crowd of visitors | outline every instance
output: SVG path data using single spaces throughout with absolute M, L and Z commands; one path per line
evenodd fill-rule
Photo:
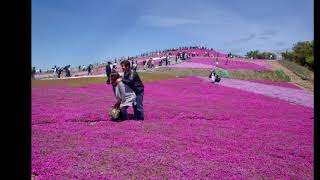
M 126 60 L 130 62 L 130 68 L 135 71 L 139 68 L 137 59 L 143 58 L 143 69 L 151 69 L 157 66 L 155 63 L 160 66 L 166 65 L 167 66 L 173 62 L 178 63 L 179 60 L 183 61 L 188 59 L 199 55 L 194 52 L 188 50 L 196 49 L 209 50 L 213 50 L 212 48 L 210 49 L 204 46 L 182 46 L 184 47 L 171 48 L 160 50 L 151 51 L 134 56 L 115 58 L 113 60 L 109 60 L 110 64 L 109 62 L 106 66 L 106 73 L 109 77 L 111 72 L 116 70 L 118 65 L 122 62 Z M 48 73 L 52 72 L 54 76 L 60 78 L 63 72 L 65 72 L 65 77 L 71 77 L 71 73 L 70 64 L 68 68 L 62 67 L 62 68 L 56 66 L 49 70 L 43 72 Z M 87 66 L 83 65 L 79 65 L 76 69 L 80 72 L 83 71 L 87 71 L 87 75 L 93 75 L 94 66 L 91 64 Z M 42 72 L 42 70 L 35 70 L 35 68 L 32 68 L 32 78 L 34 79 L 36 74 Z M 165 56 L 165 58 L 161 58 L 160 61 L 155 62 L 155 60 L 151 58 L 155 56 L 153 55 Z M 172 51 L 178 51 L 179 54 L 173 55 Z M 229 52 L 228 57 L 236 57 L 230 53 Z M 107 71 L 107 66 L 110 66 L 111 70 L 108 67 Z M 149 57 L 149 61 L 147 58 L 144 57 Z M 204 56 L 209 55 L 208 53 Z M 228 61 L 225 62 L 228 63 Z M 110 77 L 109 78 L 110 82 Z

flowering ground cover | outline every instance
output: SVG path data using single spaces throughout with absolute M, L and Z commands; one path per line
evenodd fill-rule
M 181 49 L 183 50 L 178 50 L 166 52 L 161 53 L 157 54 L 156 53 L 148 56 L 144 57 L 135 58 L 134 61 L 138 60 L 138 64 L 142 64 L 143 60 L 148 60 L 149 58 L 162 57 L 163 57 L 170 53 L 172 57 L 178 54 L 179 53 L 185 52 L 186 53 L 195 53 L 195 55 L 199 56 L 203 56 L 207 54 L 205 53 L 209 53 L 211 55 L 218 55 L 220 59 L 221 58 L 225 58 L 226 56 L 226 54 L 213 50 L 195 49 Z
M 39 179 L 198 179 L 313 179 L 313 109 L 308 107 L 289 103 L 283 100 L 206 82 L 196 77 L 188 77 L 145 83 L 145 95 L 144 99 L 145 121 L 139 122 L 130 120 L 118 123 L 109 121 L 106 111 L 114 102 L 111 87 L 103 84 L 92 84 L 80 86 L 34 86 L 32 90 L 32 171 L 37 174 Z
M 178 68 L 210 68 L 214 67 L 211 65 L 200 63 L 188 62 L 185 62 L 177 64 L 167 66 L 167 67 Z
M 271 66 L 261 65 L 260 65 L 253 63 L 242 61 L 233 60 L 228 60 L 228 61 L 224 59 L 218 59 L 218 64 L 215 64 L 216 60 L 213 58 L 190 58 L 192 59 L 188 62 L 207 64 L 212 66 L 215 65 L 218 67 L 229 70 L 271 70 Z

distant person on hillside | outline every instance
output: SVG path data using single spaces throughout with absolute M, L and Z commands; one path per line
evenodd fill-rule
M 144 86 L 137 72 L 135 71 L 130 70 L 130 62 L 128 61 L 124 61 L 121 63 L 121 67 L 124 73 L 123 79 L 117 80 L 117 82 L 121 80 L 122 80 L 123 83 L 127 85 L 135 92 L 136 96 L 136 103 L 134 106 L 134 111 L 135 119 L 138 120 L 144 120 L 143 100 L 144 92 Z
M 71 73 L 69 69 L 66 69 L 66 75 L 64 76 L 68 77 L 71 77 Z
M 91 65 L 91 63 L 88 67 L 87 72 L 88 70 L 88 75 L 92 75 L 92 71 L 91 67 L 92 69 Z
M 136 96 L 134 92 L 128 85 L 124 84 L 119 73 L 115 72 L 114 72 L 110 74 L 111 83 L 112 85 L 114 94 L 116 98 L 116 102 L 114 106 L 116 108 L 120 109 L 120 115 L 119 119 L 121 120 L 125 120 L 129 119 L 128 112 L 127 114 L 127 110 L 131 105 L 132 107 L 135 103 Z M 129 64 L 131 63 L 128 60 Z
M 65 73 L 65 77 L 71 77 L 71 73 L 70 68 L 71 65 L 68 65 L 64 67 L 63 70 L 65 70 L 66 74 Z
M 137 63 L 133 63 L 132 71 L 133 69 L 133 71 L 137 71 L 137 68 L 138 64 Z
M 150 68 L 152 68 L 152 58 L 150 58 L 147 62 L 147 66 L 148 70 Z
M 57 71 L 58 78 L 60 78 L 62 72 L 62 68 L 59 68 L 58 66 Z
M 111 66 L 111 62 L 108 62 L 107 66 L 106 64 L 106 68 L 107 82 L 105 83 L 110 84 L 110 75 L 112 70 Z
M 112 65 L 112 71 L 116 71 L 117 67 L 117 65 L 118 64 L 114 63 Z
M 55 75 L 57 71 L 57 69 L 56 64 L 53 69 L 52 67 L 53 71 L 53 75 Z
M 33 67 L 31 72 L 32 78 L 33 79 L 35 79 L 36 70 L 35 67 Z
M 181 59 L 182 61 L 185 60 L 185 53 L 183 53 L 185 52 L 181 53 Z
M 215 65 L 210 73 L 209 78 L 210 78 L 212 83 L 219 82 L 220 82 L 220 78 L 221 79 L 216 73 L 216 67 Z
M 81 65 L 79 65 L 78 70 L 79 71 L 81 71 Z

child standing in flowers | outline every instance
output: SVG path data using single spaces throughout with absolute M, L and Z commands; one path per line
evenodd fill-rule
M 116 102 L 114 106 L 115 108 L 119 108 L 120 110 L 120 118 L 121 120 L 125 120 L 129 119 L 128 115 L 127 110 L 134 102 L 136 98 L 136 96 L 133 90 L 122 82 L 120 74 L 117 72 L 112 72 L 110 75 L 111 82 L 116 99 Z

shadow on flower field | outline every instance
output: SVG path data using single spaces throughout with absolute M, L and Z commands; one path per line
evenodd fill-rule
M 313 108 L 290 103 L 286 101 L 229 87 L 212 84 L 195 77 L 187 77 L 179 78 L 165 75 L 153 82 L 151 77 L 145 81 L 145 95 L 144 99 L 145 121 L 126 121 L 119 123 L 111 122 L 107 112 L 114 102 L 114 96 L 110 86 L 103 83 L 86 83 L 76 86 L 68 86 L 58 83 L 54 85 L 42 84 L 33 86 L 32 93 L 32 171 L 40 179 L 194 179 L 313 179 Z M 128 113 L 132 113 L 131 107 Z

